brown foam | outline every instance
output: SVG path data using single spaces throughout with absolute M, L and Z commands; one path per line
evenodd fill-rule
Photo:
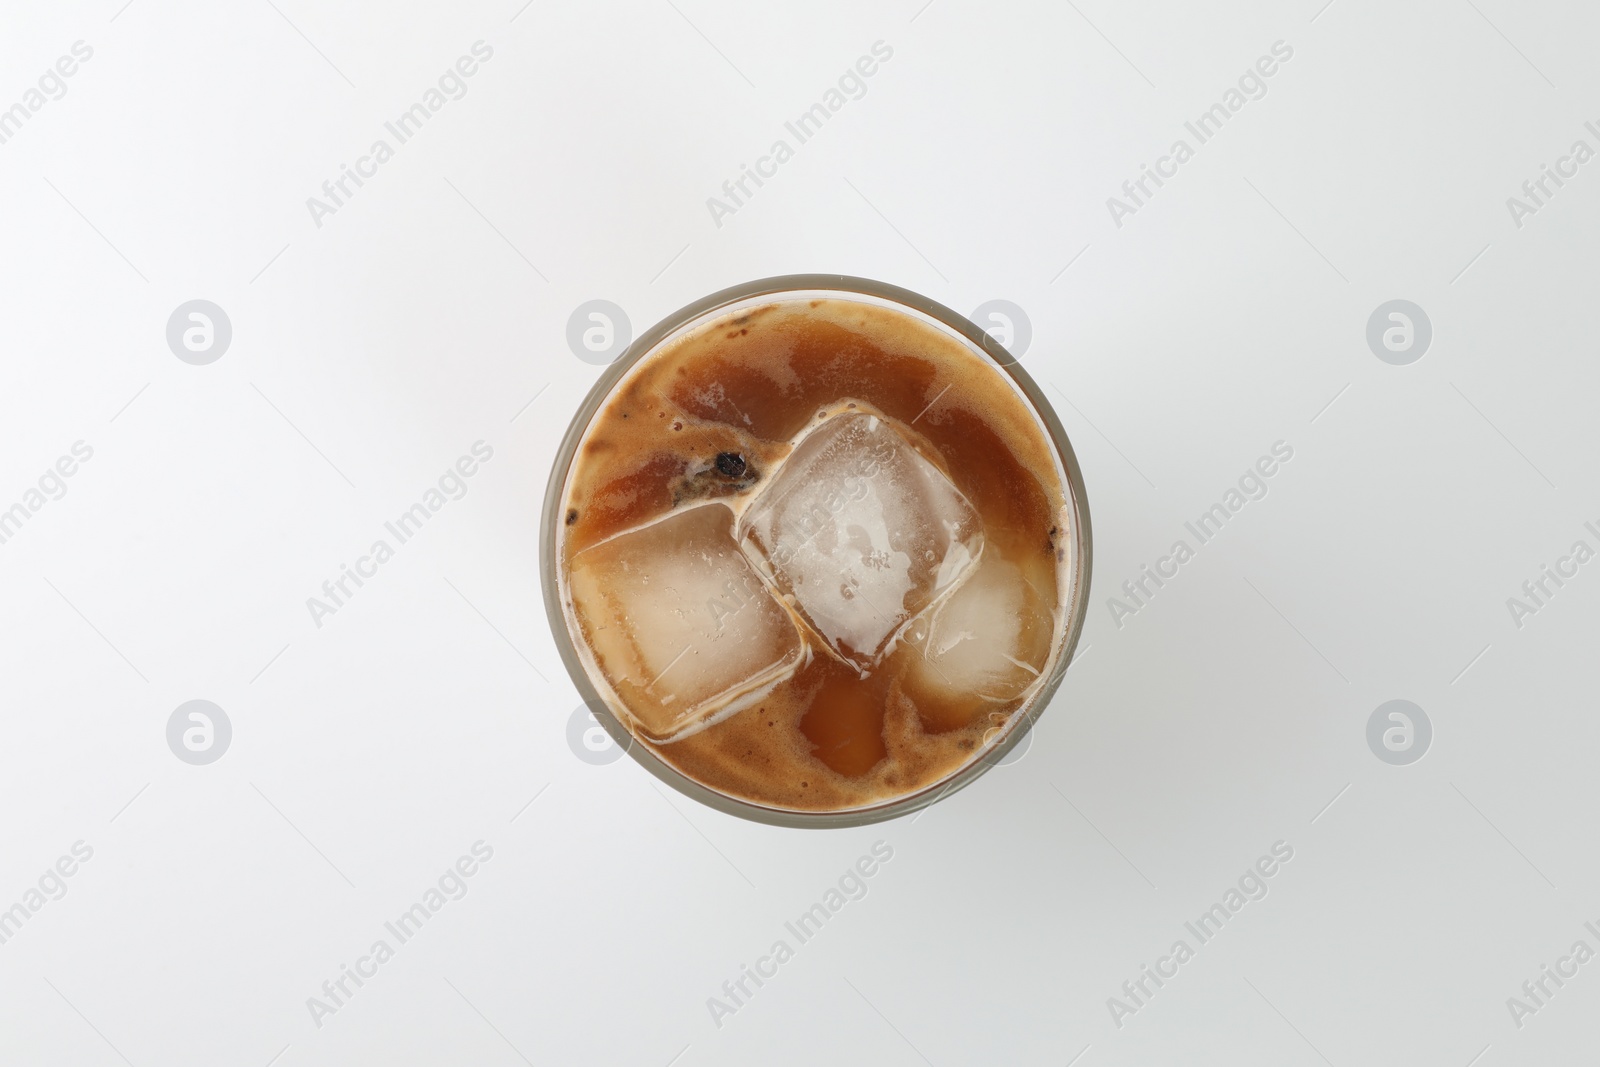
M 591 422 L 569 474 L 563 510 L 562 567 L 571 555 L 621 531 L 658 519 L 680 505 L 717 498 L 738 512 L 791 451 L 791 441 L 819 417 L 854 398 L 894 419 L 916 447 L 943 468 L 984 519 L 985 552 L 1000 552 L 1059 596 L 1065 533 L 1056 527 L 1065 502 L 1053 449 L 1027 404 L 1007 379 L 959 341 L 926 322 L 888 308 L 846 299 L 779 302 L 714 321 L 672 341 L 633 368 Z M 937 783 L 971 759 L 989 731 L 1006 722 L 1029 698 L 976 709 L 969 700 L 919 708 L 904 690 L 905 645 L 862 682 L 818 648 L 807 665 L 753 707 L 670 745 L 640 742 L 687 775 L 718 791 L 770 806 L 815 811 L 869 806 Z M 736 480 L 715 469 L 716 456 L 726 451 L 743 455 L 748 469 Z M 1058 602 L 1056 632 L 1047 659 L 1058 654 L 1062 624 Z M 569 610 L 575 641 L 588 639 Z

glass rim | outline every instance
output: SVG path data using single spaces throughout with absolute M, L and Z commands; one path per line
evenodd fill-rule
M 718 811 L 760 823 L 796 828 L 864 826 L 919 811 L 970 784 L 1005 757 L 1029 732 L 1055 694 L 1070 665 L 1087 616 L 1092 556 L 1090 516 L 1081 470 L 1066 433 L 1047 398 L 1015 358 L 986 331 L 952 309 L 916 292 L 875 280 L 836 274 L 798 274 L 763 278 L 724 289 L 693 302 L 668 315 L 634 339 L 623 354 L 606 367 L 575 412 L 559 446 L 546 489 L 540 523 L 540 576 L 547 617 L 562 661 L 581 698 L 613 741 L 647 771 L 682 794 Z M 908 308 L 953 331 L 987 355 L 995 369 L 1008 375 L 1038 418 L 1063 469 L 1064 495 L 1076 527 L 1072 544 L 1071 603 L 1067 605 L 1061 647 L 1050 675 L 1024 706 L 1015 713 L 1002 739 L 945 777 L 914 792 L 868 806 L 831 811 L 803 811 L 769 806 L 722 793 L 684 774 L 635 738 L 597 689 L 575 645 L 561 600 L 558 546 L 564 492 L 578 446 L 601 406 L 633 367 L 679 331 L 731 305 L 757 298 L 819 292 L 871 297 Z

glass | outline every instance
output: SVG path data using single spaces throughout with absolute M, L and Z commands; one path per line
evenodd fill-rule
M 973 322 L 931 299 L 893 285 L 841 275 L 792 275 L 753 281 L 712 294 L 676 312 L 640 335 L 597 381 L 574 416 L 560 445 L 545 495 L 540 538 L 540 569 L 546 610 L 557 648 L 578 692 L 607 733 L 650 773 L 680 792 L 719 811 L 771 825 L 810 828 L 866 825 L 915 812 L 967 785 L 997 763 L 1022 739 L 1054 694 L 1070 664 L 1087 613 L 1091 556 L 1089 513 L 1080 469 L 1062 425 L 1041 390 L 1001 345 Z M 1069 536 L 1064 539 L 1066 577 L 1062 645 L 1047 679 L 1026 705 L 1017 710 L 983 749 L 943 779 L 912 792 L 868 806 L 834 811 L 801 811 L 765 805 L 715 791 L 684 774 L 636 739 L 599 694 L 580 658 L 562 604 L 564 590 L 560 554 L 563 500 L 576 451 L 593 419 L 631 368 L 666 344 L 716 318 L 779 301 L 821 298 L 853 300 L 889 308 L 919 319 L 964 342 L 969 351 L 1008 378 L 1036 416 L 1055 453 L 1068 512 Z

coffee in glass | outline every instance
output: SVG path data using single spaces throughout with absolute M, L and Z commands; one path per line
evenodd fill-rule
M 602 381 L 569 433 L 550 486 L 545 549 L 553 623 L 575 681 L 640 761 L 679 788 L 739 814 L 783 823 L 860 822 L 908 811 L 969 780 L 1018 735 L 1059 682 L 1082 622 L 1087 595 L 1089 524 L 1076 462 L 1047 402 L 1001 347 L 966 320 L 922 297 L 878 283 L 829 276 L 776 279 L 716 295 L 644 335 Z

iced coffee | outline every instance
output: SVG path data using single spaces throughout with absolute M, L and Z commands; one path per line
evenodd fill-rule
M 610 390 L 581 431 L 560 491 L 556 551 L 562 617 L 590 684 L 639 746 L 716 793 L 775 810 L 823 812 L 868 808 L 939 786 L 1005 738 L 1021 712 L 1056 681 L 1081 590 L 1086 518 L 1069 482 L 1070 460 L 1038 409 L 989 351 L 916 309 L 844 292 L 756 301 L 687 325 L 638 358 Z

